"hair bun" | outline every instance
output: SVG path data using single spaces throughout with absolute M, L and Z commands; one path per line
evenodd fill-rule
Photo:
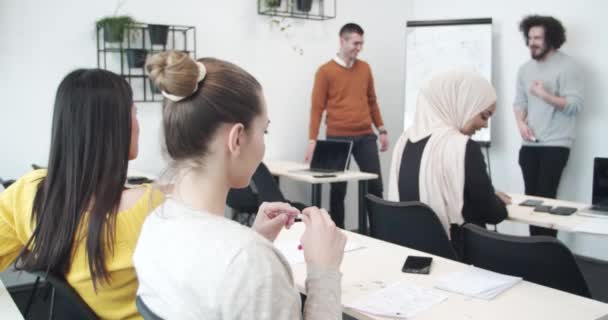
M 152 81 L 157 88 L 170 94 L 178 96 L 189 96 L 195 91 L 198 85 L 199 72 L 199 68 L 195 61 L 186 53 L 175 51 L 167 51 L 155 54 L 149 57 L 146 62 L 146 68 Z

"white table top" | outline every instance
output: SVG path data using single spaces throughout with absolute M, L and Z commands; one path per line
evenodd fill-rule
M 597 218 L 582 216 L 575 213 L 568 216 L 563 216 L 552 214 L 539 212 L 535 212 L 533 207 L 518 206 L 520 203 L 528 199 L 537 199 L 543 201 L 543 205 L 558 206 L 574 207 L 580 210 L 589 207 L 589 204 L 579 203 L 531 196 L 516 194 L 509 194 L 512 198 L 512 204 L 507 207 L 509 219 L 512 220 L 538 226 L 550 228 L 558 230 L 569 231 L 573 231 L 574 227 L 582 223 L 598 221 L 607 221 L 608 219 Z
M 0 280 L 0 319 L 22 320 L 23 318 L 15 303 L 9 293 L 6 289 L 1 279 Z
M 298 173 L 299 170 L 305 170 L 309 168 L 308 164 L 299 162 L 278 160 L 265 160 L 264 163 L 272 174 L 277 176 L 289 178 L 298 181 L 314 184 L 351 181 L 370 180 L 377 179 L 378 175 L 375 174 L 352 170 L 348 170 L 342 173 L 337 173 L 335 177 L 317 178 L 309 173 Z
M 439 319 L 485 320 L 490 319 L 506 320 L 521 319 L 578 319 L 597 319 L 608 313 L 608 304 L 581 297 L 524 281 L 490 301 L 476 299 L 450 293 L 447 300 L 416 316 L 416 320 Z M 419 275 L 402 273 L 401 268 L 408 255 L 429 255 L 421 252 L 354 233 L 345 231 L 349 239 L 365 246 L 365 248 L 345 253 L 341 269 L 343 274 L 342 283 L 342 304 L 347 303 L 379 287 L 379 283 L 389 284 L 401 280 L 411 281 L 415 285 L 431 288 L 439 278 L 449 273 L 463 271 L 467 268 L 465 264 L 434 256 L 430 275 Z M 305 228 L 302 223 L 297 223 L 290 229 L 281 233 L 276 241 L 297 241 Z M 295 282 L 300 292 L 305 293 L 306 264 L 292 265 Z M 344 312 L 358 319 L 390 319 L 363 314 L 353 309 L 345 309 Z

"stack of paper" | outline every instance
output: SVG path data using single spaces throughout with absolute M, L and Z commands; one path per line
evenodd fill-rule
M 280 251 L 290 264 L 297 264 L 305 262 L 303 250 L 299 249 L 300 241 L 282 241 L 275 243 L 275 247 Z M 352 251 L 363 248 L 362 244 L 348 240 L 345 246 L 344 252 Z
M 478 298 L 488 300 L 492 299 L 513 286 L 522 280 L 521 278 L 501 274 L 471 266 L 464 272 L 453 273 L 446 276 L 439 280 L 435 287 L 439 289 Z
M 374 292 L 346 305 L 346 307 L 374 315 L 395 318 L 410 318 L 421 312 L 430 308 L 446 299 L 447 295 L 436 290 L 419 287 L 402 281 L 385 288 Z

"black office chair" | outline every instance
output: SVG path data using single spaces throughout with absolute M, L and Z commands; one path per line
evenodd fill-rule
M 139 296 L 137 296 L 136 301 L 136 306 L 140 314 L 144 319 L 145 320 L 163 320 L 162 318 L 158 316 L 147 307 L 143 301 Z
M 370 222 L 370 233 L 372 237 L 407 247 L 413 249 L 444 257 L 453 260 L 459 260 L 457 255 L 441 223 L 436 215 L 431 208 L 420 202 L 395 202 L 384 200 L 372 194 L 367 194 L 366 201 Z
M 258 196 L 253 190 L 251 186 L 248 187 L 240 189 L 231 189 L 228 194 L 227 199 L 227 204 L 232 210 L 232 219 L 244 225 L 252 225 L 252 218 L 257 213 L 260 203 Z
M 581 255 L 574 255 L 580 270 L 588 285 L 592 298 L 596 300 L 608 303 L 608 261 Z
M 558 240 L 552 237 L 540 236 L 524 237 L 500 234 L 492 232 L 473 224 L 465 224 L 463 228 L 463 258 L 464 262 L 489 270 L 509 275 L 521 277 L 527 281 L 586 297 L 591 297 L 587 284 L 570 250 Z
M 24 315 L 26 319 L 38 286 L 40 279 L 44 279 L 50 287 L 51 293 L 51 298 L 49 310 L 49 319 L 72 319 L 95 320 L 99 319 L 92 309 L 86 303 L 71 286 L 67 283 L 63 277 L 50 274 L 43 271 L 33 272 L 31 273 L 37 276 L 29 299 L 26 308 Z
M 15 180 L 5 180 L 1 178 L 0 179 L 0 184 L 2 184 L 2 185 L 5 189 L 9 187 L 9 186 L 15 182 Z
M 260 203 L 265 202 L 286 202 L 299 210 L 306 209 L 307 205 L 297 202 L 290 201 L 284 197 L 276 181 L 269 170 L 262 161 L 253 176 L 252 179 L 254 187 L 257 191 Z
M 287 200 L 282 193 L 276 181 L 269 170 L 264 163 L 260 163 L 253 176 L 251 185 L 245 188 L 239 189 L 231 189 L 228 194 L 227 201 L 227 205 L 233 209 L 233 219 L 245 225 L 251 225 L 260 205 L 264 202 L 284 202 L 288 203 L 299 210 L 302 210 L 308 206 L 304 204 Z

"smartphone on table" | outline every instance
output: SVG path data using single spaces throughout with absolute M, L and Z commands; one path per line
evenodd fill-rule
M 402 272 L 407 273 L 425 274 L 429 274 L 431 266 L 432 261 L 432 257 L 418 256 L 408 256 L 402 268 Z

